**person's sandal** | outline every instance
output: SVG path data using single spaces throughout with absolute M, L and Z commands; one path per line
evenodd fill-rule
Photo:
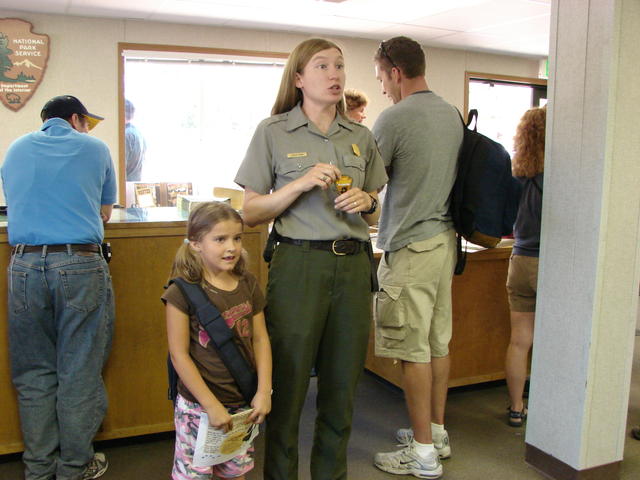
M 527 409 L 523 406 L 522 411 L 515 411 L 508 407 L 508 424 L 513 427 L 521 427 L 523 424 L 527 416 Z

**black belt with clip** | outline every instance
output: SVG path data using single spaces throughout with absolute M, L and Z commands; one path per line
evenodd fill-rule
M 291 244 L 299 246 L 303 246 L 307 245 L 311 248 L 322 250 L 329 251 L 338 256 L 351 255 L 364 251 L 367 253 L 371 264 L 371 292 L 377 292 L 379 288 L 378 284 L 376 268 L 371 242 L 352 239 L 338 240 L 302 240 L 283 237 L 278 234 L 274 225 L 267 240 L 263 254 L 263 258 L 266 263 L 270 263 L 277 244 L 278 242 Z
M 365 250 L 367 242 L 353 239 L 331 240 L 307 240 L 293 239 L 286 237 L 278 236 L 278 242 L 290 244 L 298 246 L 307 246 L 313 249 L 328 251 L 338 256 L 353 255 Z
M 32 253 L 36 252 L 45 254 L 50 253 L 68 252 L 69 251 L 74 252 L 78 251 L 85 252 L 101 253 L 101 249 L 100 245 L 94 244 L 66 244 L 44 245 L 25 245 L 21 244 L 13 247 L 12 252 L 13 254 L 20 253 Z
M 50 253 L 54 253 L 69 252 L 67 253 L 83 252 L 100 253 L 107 263 L 109 263 L 112 257 L 110 243 L 106 242 L 101 244 L 64 244 L 42 245 L 30 245 L 20 244 L 12 247 L 12 255 L 21 255 L 24 253 L 40 253 L 44 256 Z

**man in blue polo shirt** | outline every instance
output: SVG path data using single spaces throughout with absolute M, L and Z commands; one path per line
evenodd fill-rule
M 9 270 L 9 347 L 13 382 L 17 390 L 24 449 L 25 480 L 84 480 L 98 478 L 107 470 L 107 461 L 102 453 L 94 453 L 92 442 L 106 411 L 106 393 L 101 374 L 111 344 L 114 316 L 114 302 L 109 270 L 100 248 L 104 233 L 103 223 L 109 220 L 116 197 L 116 177 L 107 144 L 86 134 L 103 118 L 89 113 L 77 98 L 67 95 L 56 97 L 47 102 L 41 112 L 43 124 L 40 130 L 18 138 L 9 146 L 1 172 L 8 213 L 9 242 L 13 247 Z

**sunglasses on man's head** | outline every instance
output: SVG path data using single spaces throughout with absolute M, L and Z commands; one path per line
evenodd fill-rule
M 398 69 L 398 67 L 389 54 L 385 45 L 385 41 L 382 41 L 379 46 L 379 48 L 381 55 L 387 59 L 390 63 L 392 67 Z

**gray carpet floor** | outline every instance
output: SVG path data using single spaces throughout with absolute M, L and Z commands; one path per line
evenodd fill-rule
M 539 480 L 545 478 L 524 462 L 524 429 L 513 429 L 506 424 L 507 390 L 503 382 L 453 389 L 449 396 L 446 427 L 451 435 L 452 458 L 444 461 L 444 478 L 452 480 Z M 394 433 L 396 428 L 407 425 L 407 416 L 401 391 L 367 372 L 363 377 L 358 389 L 352 434 L 349 446 L 349 478 L 355 480 L 388 480 L 396 477 L 378 470 L 371 464 L 374 452 L 395 450 Z M 168 479 L 172 461 L 173 435 L 169 433 L 157 435 L 97 443 L 97 449 L 106 453 L 110 463 L 109 469 L 103 478 L 107 480 L 145 480 Z M 313 378 L 301 422 L 300 479 L 309 480 L 309 454 L 312 437 L 316 386 Z M 629 427 L 640 424 L 640 337 L 636 337 L 636 344 L 628 421 Z M 640 478 L 640 442 L 627 436 L 621 479 L 628 480 Z M 0 456 L 0 480 L 22 480 L 22 466 L 18 455 Z M 256 469 L 246 477 L 250 480 L 260 479 L 264 448 L 261 434 L 256 443 Z

